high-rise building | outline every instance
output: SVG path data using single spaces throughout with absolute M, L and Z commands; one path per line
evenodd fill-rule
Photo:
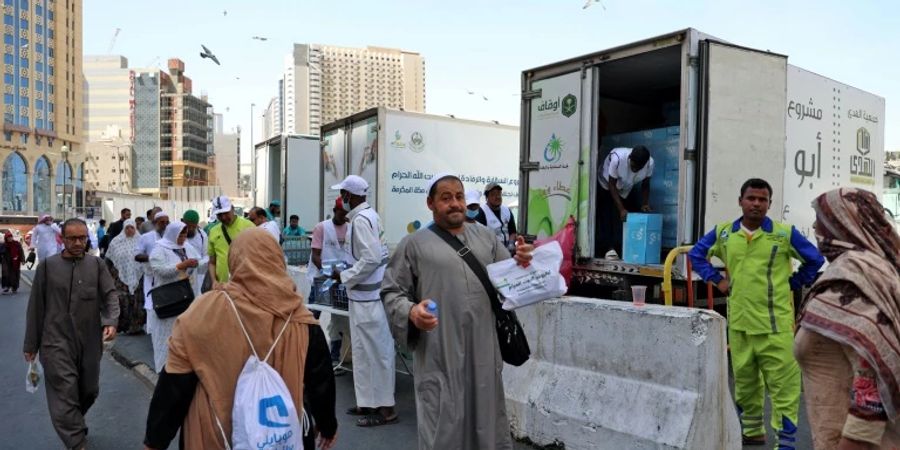
M 286 57 L 283 78 L 279 81 L 280 91 L 279 106 L 282 112 L 282 128 L 284 133 L 317 135 L 321 126 L 332 121 L 372 107 L 383 106 L 410 111 L 425 112 L 425 68 L 424 59 L 420 54 L 403 50 L 377 47 L 353 48 L 311 44 L 294 44 L 293 52 Z
M 133 115 L 134 128 L 132 188 L 136 192 L 165 196 L 168 187 L 200 186 L 209 185 L 212 169 L 214 124 L 211 105 L 203 98 L 194 96 L 192 92 L 192 80 L 184 75 L 184 63 L 178 59 L 170 59 L 168 63 L 169 71 L 153 70 L 135 70 L 133 89 L 134 102 Z
M 224 194 L 233 197 L 241 197 L 242 193 L 240 189 L 240 127 L 228 133 L 224 133 L 222 129 L 218 126 L 221 122 L 222 114 L 214 114 L 217 126 L 214 136 L 214 145 L 216 162 L 215 169 L 215 185 L 220 186 Z
M 85 80 L 84 91 L 84 133 L 86 138 L 85 173 L 85 181 L 88 191 L 130 192 L 132 184 L 132 145 L 134 141 L 134 124 L 133 120 L 134 92 L 132 88 L 134 81 L 134 71 L 128 68 L 128 61 L 125 57 L 117 55 L 89 55 L 84 57 L 83 67 Z
M 26 215 L 50 213 L 63 218 L 82 213 L 78 209 L 85 205 L 84 185 L 82 109 L 82 2 L 69 0 L 3 0 L 4 30 L 3 135 L 0 139 L 0 158 L 3 162 L 0 196 L 3 214 Z

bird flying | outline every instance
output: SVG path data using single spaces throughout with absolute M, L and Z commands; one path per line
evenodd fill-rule
M 267 37 L 255 36 L 253 36 L 252 39 L 262 41 L 267 41 L 268 39 Z
M 218 65 L 221 65 L 218 59 L 217 58 L 205 45 L 201 45 L 201 46 L 203 50 L 200 54 L 201 58 L 208 58 L 210 59 Z

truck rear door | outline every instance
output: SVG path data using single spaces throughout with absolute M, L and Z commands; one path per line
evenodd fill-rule
M 520 175 L 520 221 L 519 228 L 540 238 L 553 235 L 562 229 L 570 216 L 578 220 L 578 256 L 590 257 L 593 233 L 588 233 L 593 225 L 589 217 L 589 161 L 591 137 L 591 70 L 573 72 L 534 81 L 525 80 L 527 92 L 523 96 L 523 107 Z
M 784 194 L 777 191 L 783 185 L 784 169 L 785 129 L 784 108 L 786 104 L 787 56 L 730 45 L 710 40 L 700 41 L 701 74 L 700 79 L 699 162 L 698 185 L 697 238 L 720 222 L 733 220 L 742 214 L 738 204 L 741 183 L 750 178 L 763 178 L 775 188 L 770 215 L 777 217 L 782 208 Z

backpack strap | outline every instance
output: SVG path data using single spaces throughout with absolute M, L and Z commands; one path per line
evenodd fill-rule
M 247 331 L 243 323 L 233 300 L 227 292 L 223 290 L 223 292 L 228 300 L 237 317 L 239 324 L 251 350 L 256 358 L 261 361 L 266 362 L 280 339 L 283 335 L 287 327 L 291 320 L 294 311 L 292 311 L 272 345 L 264 359 L 260 360 Z

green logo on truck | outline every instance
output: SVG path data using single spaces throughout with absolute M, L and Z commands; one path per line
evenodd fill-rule
M 566 117 L 571 117 L 577 110 L 577 99 L 573 94 L 568 94 L 562 100 L 561 114 Z

